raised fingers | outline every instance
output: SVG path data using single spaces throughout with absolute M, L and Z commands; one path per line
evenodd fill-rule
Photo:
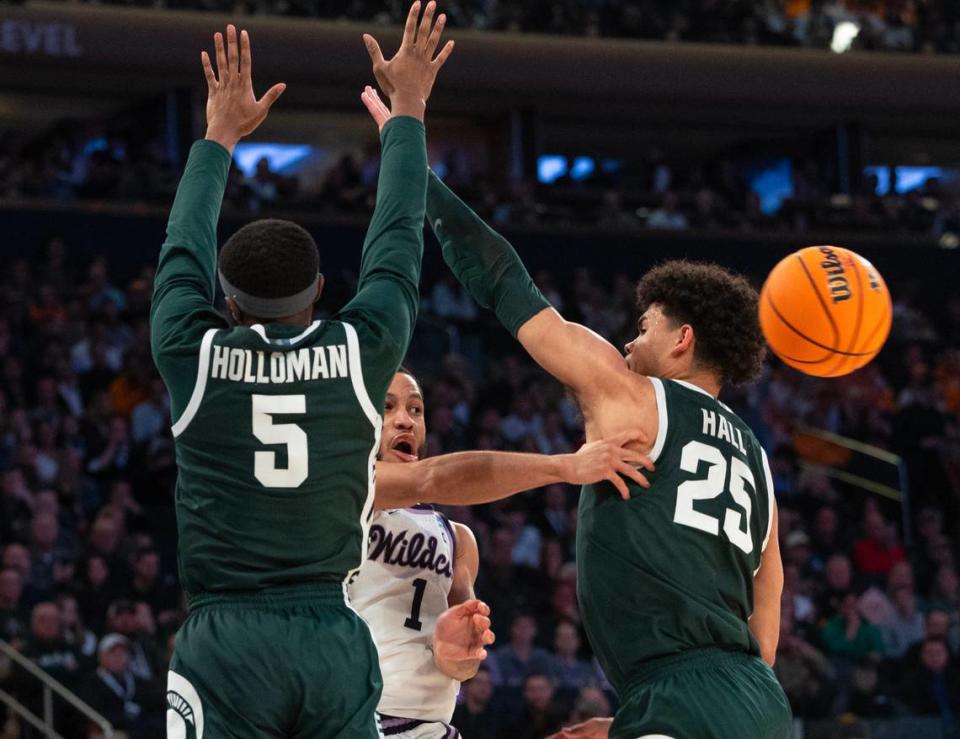
M 216 76 L 212 67 L 210 57 L 206 51 L 201 51 L 201 60 L 205 77 L 206 77 L 209 92 L 216 90 L 218 86 L 218 82 Z
M 436 9 L 436 1 L 430 0 L 427 5 L 420 23 L 415 42 L 418 48 L 425 48 L 431 34 L 431 30 L 433 26 L 433 19 Z
M 231 74 L 236 74 L 239 70 L 239 48 L 237 40 L 236 27 L 231 24 L 227 26 L 227 60 Z
M 438 70 L 442 67 L 453 52 L 455 44 L 453 40 L 449 40 L 433 62 L 434 67 Z
M 227 58 L 224 46 L 224 39 L 222 33 L 217 32 L 214 36 L 215 51 L 217 63 L 217 72 L 219 81 L 223 83 L 230 79 L 229 68 L 227 62 Z
M 424 56 L 431 60 L 437 48 L 446 22 L 446 15 L 441 13 L 438 18 L 426 42 L 424 49 Z
M 416 42 L 416 38 L 417 20 L 420 13 L 421 3 L 417 0 L 411 6 L 406 20 L 402 43 L 403 46 L 413 46 Z
M 251 81 L 252 58 L 250 41 L 248 31 L 242 30 L 240 34 L 240 74 L 242 79 L 247 82 Z

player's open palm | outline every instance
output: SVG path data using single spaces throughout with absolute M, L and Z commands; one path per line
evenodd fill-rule
M 241 32 L 238 42 L 236 27 L 228 24 L 225 39 L 223 34 L 216 32 L 214 39 L 217 70 L 213 69 L 209 55 L 205 50 L 201 56 L 204 71 L 208 86 L 208 97 L 206 109 L 207 123 L 207 137 L 220 143 L 231 149 L 239 139 L 253 132 L 265 119 L 271 107 L 287 87 L 282 83 L 274 85 L 258 100 L 254 92 L 252 82 L 252 58 L 249 35 L 245 30 Z
M 474 666 L 487 657 L 486 647 L 494 643 L 495 637 L 490 628 L 490 608 L 480 600 L 473 599 L 447 609 L 438 618 L 434 633 L 433 642 L 435 661 L 444 672 L 460 679 L 458 673 L 466 666 Z
M 606 718 L 594 718 L 582 723 L 566 728 L 559 732 L 547 738 L 550 739 L 607 739 L 609 735 L 609 730 L 612 724 L 612 719 Z
M 629 488 L 623 478 L 626 478 L 645 488 L 651 486 L 643 473 L 637 467 L 642 467 L 649 471 L 654 471 L 654 465 L 648 456 L 628 447 L 632 445 L 641 444 L 647 439 L 641 431 L 629 431 L 610 438 L 585 444 L 576 454 L 568 456 L 571 468 L 568 474 L 568 482 L 576 484 L 590 484 L 605 480 L 610 482 L 616 487 L 622 498 L 630 499 Z
M 437 74 L 453 51 L 454 42 L 450 41 L 437 53 L 446 19 L 443 13 L 433 22 L 437 4 L 431 0 L 427 4 L 419 24 L 421 5 L 419 1 L 412 4 L 407 18 L 401 46 L 395 56 L 388 60 L 384 58 L 378 42 L 372 35 L 365 34 L 363 38 L 372 61 L 374 74 L 380 87 L 392 101 L 394 115 L 411 115 L 422 117 L 424 107 L 431 93 Z

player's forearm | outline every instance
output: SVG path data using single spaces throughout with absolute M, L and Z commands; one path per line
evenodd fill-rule
M 416 493 L 421 497 L 417 502 L 445 505 L 473 505 L 493 502 L 525 490 L 568 481 L 571 477 L 571 455 L 542 455 L 517 453 L 476 451 L 456 453 L 427 459 L 416 464 L 423 465 L 421 482 Z
M 381 276 L 388 276 L 418 288 L 423 247 L 423 227 L 427 180 L 427 167 L 425 133 L 423 123 L 409 116 L 393 117 L 385 124 L 381 132 L 382 150 L 376 205 L 365 240 L 358 288 L 362 289 L 366 281 Z
M 430 172 L 427 194 L 427 215 L 429 222 L 441 244 L 444 258 L 458 280 L 481 306 L 494 310 L 501 323 L 515 336 L 525 322 L 550 305 L 537 288 L 516 252 L 507 240 L 492 229 L 450 190 L 435 174 Z
M 168 221 L 165 241 L 161 249 L 155 283 L 154 308 L 168 286 L 174 283 L 191 285 L 212 304 L 215 293 L 216 257 L 216 231 L 231 160 L 230 154 L 220 145 L 212 141 L 202 140 L 196 142 L 191 149 L 184 173 L 180 181 Z

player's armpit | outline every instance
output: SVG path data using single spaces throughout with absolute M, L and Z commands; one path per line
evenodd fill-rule
M 587 398 L 612 391 L 626 378 L 632 377 L 624 358 L 616 348 L 600 336 L 585 326 L 567 321 L 554 308 L 548 308 L 536 314 L 520 327 L 517 337 L 531 357 L 545 370 L 566 386 L 571 387 L 577 396 Z
M 566 728 L 559 732 L 548 737 L 548 739 L 607 739 L 611 727 L 613 722 L 613 718 L 594 718 L 582 723 Z
M 448 596 L 448 606 L 454 606 L 475 598 L 474 587 L 479 568 L 479 557 L 477 541 L 471 529 L 466 525 L 455 522 L 450 522 L 456 539 L 455 544 L 456 555 L 454 564 L 453 581 Z
M 754 578 L 754 609 L 749 621 L 749 629 L 759 644 L 762 658 L 770 665 L 774 664 L 779 640 L 781 600 L 784 581 L 784 577 L 778 539 L 778 516 L 774 508 L 769 542 L 762 555 L 760 568 Z

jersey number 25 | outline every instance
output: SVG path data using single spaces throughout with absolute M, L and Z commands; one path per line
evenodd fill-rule
M 724 516 L 723 531 L 730 542 L 748 555 L 753 551 L 754 544 L 750 534 L 750 519 L 752 511 L 752 499 L 746 488 L 756 490 L 755 479 L 749 467 L 741 459 L 734 457 L 727 461 L 719 449 L 698 441 L 691 441 L 686 444 L 682 451 L 680 467 L 683 471 L 696 474 L 702 462 L 709 465 L 706 479 L 687 480 L 678 486 L 674 522 L 715 535 L 719 535 L 719 519 L 695 509 L 694 502 L 700 500 L 713 500 L 723 493 L 729 470 L 729 482 L 727 486 L 734 501 L 743 511 L 727 508 Z

